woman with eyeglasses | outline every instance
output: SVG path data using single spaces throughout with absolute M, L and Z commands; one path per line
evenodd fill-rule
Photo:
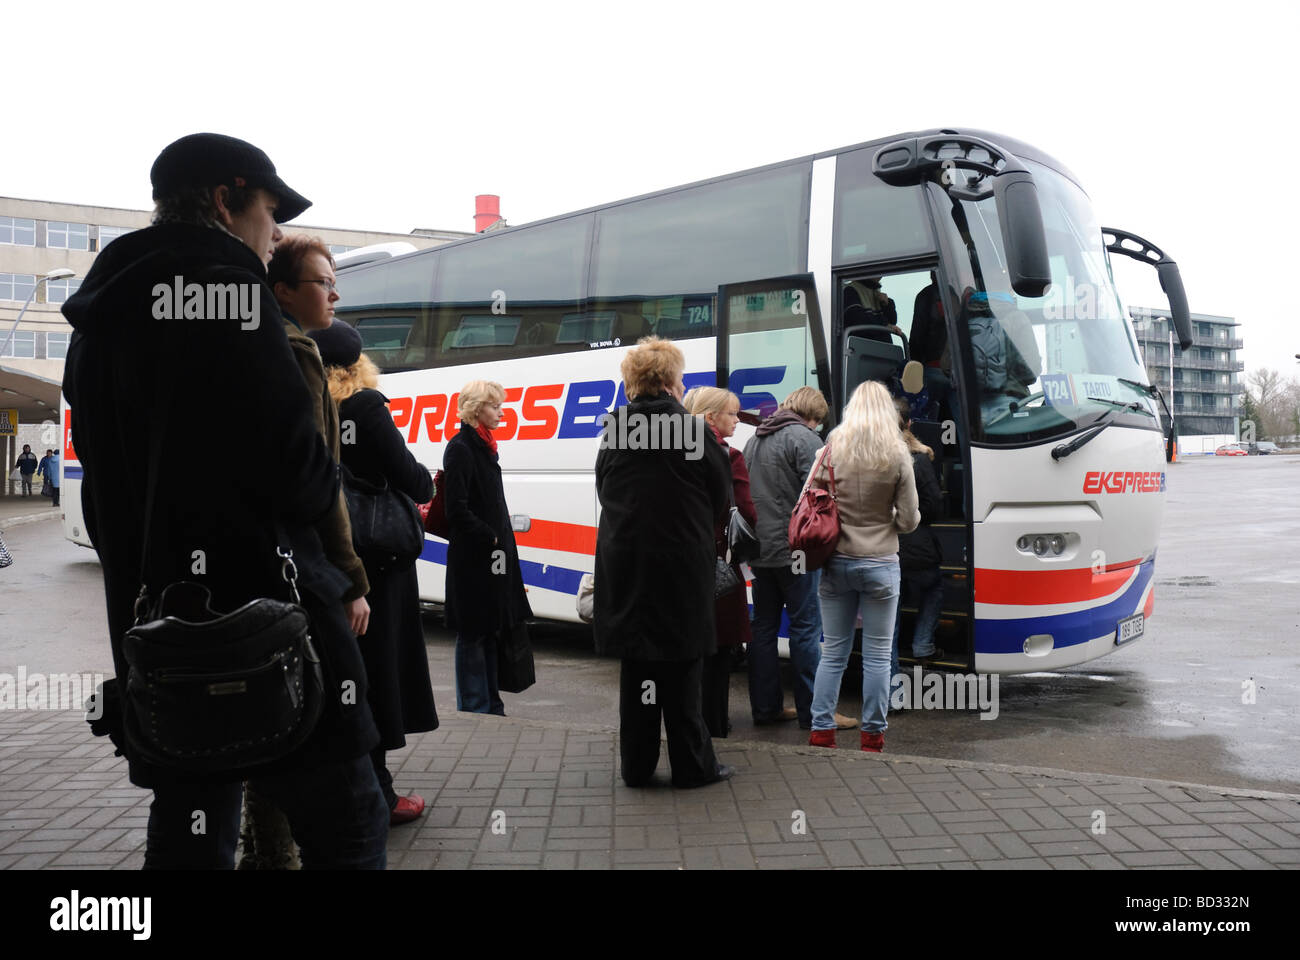
M 331 398 L 320 353 L 307 332 L 329 328 L 337 299 L 333 259 L 323 241 L 296 234 L 278 242 L 267 268 L 268 282 L 282 310 L 286 335 L 313 402 L 315 425 L 336 463 L 340 458 L 340 430 L 337 406 Z M 363 563 L 354 551 L 346 502 L 340 489 L 337 503 L 316 526 L 328 563 L 346 575 L 346 590 L 341 580 L 343 613 L 350 629 L 359 637 L 367 632 L 370 612 L 366 597 L 370 590 Z M 246 785 L 241 840 L 244 847 L 239 869 L 291 869 L 296 859 L 296 852 L 285 815 L 258 792 L 251 783 Z M 325 624 L 313 622 L 313 629 L 329 629 Z

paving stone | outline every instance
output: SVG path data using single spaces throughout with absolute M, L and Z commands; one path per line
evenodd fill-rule
M 862 857 L 854 843 L 849 839 L 842 839 L 838 840 L 822 840 L 821 847 L 828 863 L 833 867 L 857 867 L 865 865 Z
M 1146 828 L 1138 826 L 1130 827 L 1117 827 L 1114 832 L 1122 836 L 1134 844 L 1142 851 L 1151 851 L 1166 850 L 1170 849 L 1170 844 Z
M 1091 869 L 1123 869 L 1124 865 L 1112 855 L 1108 854 L 1086 854 L 1079 858 Z
M 1151 851 L 1127 852 L 1116 855 L 1128 867 L 1148 866 L 1170 866 L 1189 863 L 1187 855 L 1175 850 L 1153 850 Z
M 1004 857 L 1012 860 L 1025 859 L 1032 859 L 1041 863 L 1036 852 L 1029 844 L 1013 833 L 1006 834 L 988 834 L 988 838 L 1001 852 Z
M 877 866 L 900 863 L 898 858 L 885 840 L 881 839 L 864 839 L 851 841 L 867 866 Z

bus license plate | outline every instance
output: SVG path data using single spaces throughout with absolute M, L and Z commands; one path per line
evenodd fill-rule
M 1121 645 L 1127 642 L 1141 638 L 1144 633 L 1144 614 L 1138 614 L 1119 621 L 1117 627 L 1116 645 Z

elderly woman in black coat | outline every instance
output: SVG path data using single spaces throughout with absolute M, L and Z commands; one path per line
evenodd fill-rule
M 731 777 L 733 768 L 718 765 L 702 712 L 702 659 L 716 651 L 714 615 L 715 525 L 728 510 L 730 471 L 726 453 L 698 420 L 682 408 L 684 356 L 669 340 L 645 338 L 624 358 L 621 368 L 629 403 L 606 420 L 594 473 L 601 508 L 595 563 L 594 635 L 597 652 L 622 658 L 620 685 L 621 775 L 629 787 L 642 786 L 652 778 L 659 758 L 661 716 L 666 729 L 673 785 L 693 788 Z
M 368 679 L 367 698 L 382 740 L 370 757 L 390 812 L 390 824 L 397 825 L 418 819 L 426 805 L 418 794 L 398 797 L 386 761 L 386 752 L 406 746 L 405 734 L 435 730 L 438 724 L 420 615 L 418 581 L 414 561 L 398 564 L 363 557 L 369 586 L 370 621 L 360 647 Z M 387 398 L 376 389 L 379 370 L 361 351 L 361 337 L 353 327 L 336 320 L 327 329 L 311 331 L 327 372 L 330 395 L 337 405 L 342 437 L 340 462 L 356 477 L 393 490 L 419 504 L 431 500 L 434 492 L 429 471 L 413 457 L 387 409 Z
M 457 631 L 455 662 L 458 711 L 505 715 L 498 687 L 497 644 L 499 634 L 532 616 L 523 585 L 516 545 L 507 508 L 493 430 L 501 420 L 505 391 L 500 384 L 480 380 L 467 383 L 459 393 L 458 412 L 461 421 L 460 432 L 448 443 L 444 453 L 445 510 L 451 533 L 447 556 L 445 613 L 448 627 Z

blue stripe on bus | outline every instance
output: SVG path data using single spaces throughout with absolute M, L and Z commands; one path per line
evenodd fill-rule
M 70 479 L 82 479 L 83 475 L 83 468 L 78 466 L 64 465 L 63 477 L 65 480 Z
M 1088 642 L 1115 629 L 1118 620 L 1134 614 L 1154 572 L 1154 557 L 1141 563 L 1138 575 L 1130 586 L 1118 599 L 1101 606 L 1066 614 L 1006 620 L 979 618 L 975 624 L 975 651 L 980 654 L 1024 653 L 1024 639 L 1039 634 L 1052 635 L 1054 650 Z
M 576 596 L 581 578 L 586 571 L 572 569 L 552 564 L 542 564 L 520 558 L 521 573 L 524 584 Z M 447 562 L 447 542 L 426 538 L 425 545 L 419 559 L 445 566 Z

